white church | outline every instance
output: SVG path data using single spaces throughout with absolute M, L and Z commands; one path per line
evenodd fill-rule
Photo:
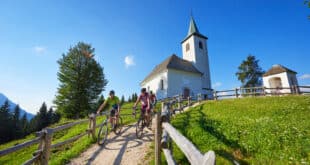
M 200 33 L 193 18 L 191 18 L 188 33 L 184 40 L 181 42 L 182 46 L 182 53 L 183 57 L 181 58 L 174 54 L 169 57 L 162 62 L 154 68 L 151 72 L 140 84 L 141 88 L 145 88 L 149 91 L 153 91 L 156 95 L 158 99 L 175 96 L 181 94 L 184 96 L 182 97 L 194 96 L 198 94 L 202 94 L 205 99 L 210 99 L 213 97 L 212 93 L 211 80 L 207 44 L 207 40 L 208 38 Z

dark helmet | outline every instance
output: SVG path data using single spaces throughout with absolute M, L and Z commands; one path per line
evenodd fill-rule
M 153 91 L 150 91 L 151 96 L 153 93 Z
M 109 93 L 109 95 L 115 95 L 114 89 L 113 91 L 112 89 Z
M 142 88 L 141 91 L 143 93 L 147 92 L 146 91 L 146 88 Z

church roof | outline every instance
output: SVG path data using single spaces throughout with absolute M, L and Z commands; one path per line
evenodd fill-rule
M 173 69 L 187 72 L 199 74 L 202 74 L 192 63 L 186 60 L 182 59 L 176 55 L 174 54 L 172 55 L 166 59 L 160 64 L 155 67 L 152 71 L 142 82 L 144 82 L 152 78 L 163 71 L 167 69 Z
M 272 68 L 267 71 L 263 76 L 264 77 L 266 77 L 272 75 L 281 73 L 285 72 L 289 72 L 295 74 L 296 74 L 298 73 L 281 65 L 277 64 L 278 65 L 273 65 Z
M 187 36 L 186 37 L 182 42 L 182 43 L 187 40 L 187 39 L 193 35 L 195 35 L 205 39 L 209 39 L 208 38 L 200 33 L 193 17 L 191 17 L 190 24 Z

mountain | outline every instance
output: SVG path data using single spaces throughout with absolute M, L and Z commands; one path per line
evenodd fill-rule
M 9 99 L 4 94 L 0 93 L 0 106 L 2 106 L 7 99 L 9 102 L 10 108 L 10 112 L 13 112 L 15 107 L 17 104 L 13 102 Z M 33 114 L 29 113 L 25 110 L 21 108 L 20 107 L 20 112 L 21 116 L 19 117 L 22 117 L 26 112 L 26 116 L 28 120 L 32 119 L 34 116 Z

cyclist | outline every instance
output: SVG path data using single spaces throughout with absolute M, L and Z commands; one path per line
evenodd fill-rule
M 154 111 L 157 101 L 156 95 L 151 91 L 150 92 L 150 97 L 149 95 L 150 102 L 150 106 L 151 112 Z
M 114 90 L 111 90 L 109 93 L 109 97 L 105 100 L 103 104 L 101 104 L 101 105 L 97 111 L 97 114 L 100 114 L 101 110 L 108 104 L 111 108 L 110 113 L 110 122 L 112 125 L 116 125 L 111 123 L 113 122 L 112 117 L 116 117 L 114 116 L 118 117 L 120 110 L 120 103 L 119 99 L 115 94 Z M 118 123 L 118 121 L 116 121 L 114 122 Z M 116 120 L 119 119 L 117 118 L 116 118 Z
M 140 95 L 137 99 L 134 105 L 134 109 L 136 109 L 136 107 L 140 100 L 141 104 L 141 115 L 145 115 L 147 122 L 148 124 L 150 120 L 150 101 L 148 93 L 146 92 L 146 88 L 142 88 L 141 90 L 141 94 Z

